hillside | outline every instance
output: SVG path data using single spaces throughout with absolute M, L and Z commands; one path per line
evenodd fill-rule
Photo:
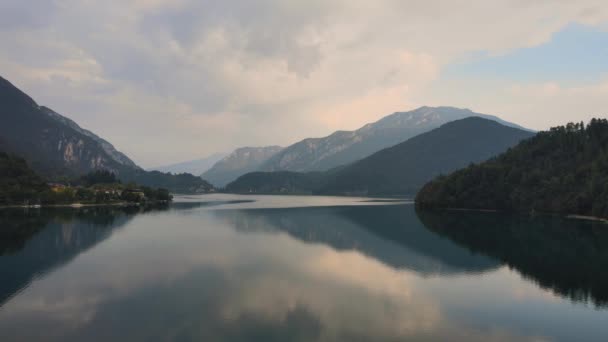
M 44 178 L 49 180 L 64 179 L 72 179 L 96 170 L 107 170 L 112 172 L 125 182 L 133 181 L 139 184 L 152 187 L 166 187 L 166 185 L 188 183 L 186 187 L 182 186 L 178 188 L 168 187 L 172 192 L 186 188 L 208 191 L 213 186 L 198 177 L 190 175 L 181 176 L 179 180 L 170 174 L 152 173 L 143 170 L 125 155 L 117 150 L 112 144 L 80 126 L 73 121 L 44 106 L 40 106 L 31 98 L 2 77 L 0 77 L 0 117 L 2 124 L 0 128 L 0 149 L 24 158 L 30 167 Z
M 326 137 L 305 139 L 290 146 L 278 153 L 260 166 L 259 171 L 323 171 L 357 161 L 385 148 L 398 144 L 418 135 L 429 131 L 449 122 L 473 116 L 483 117 L 510 126 L 521 127 L 505 122 L 494 116 L 476 113 L 469 110 L 450 107 L 422 107 L 415 110 L 406 112 L 398 112 L 387 116 L 376 122 L 368 124 L 355 131 L 338 131 Z
M 23 159 L 9 155 L 0 151 L 0 205 L 19 203 L 23 203 L 27 201 L 37 201 L 49 188 L 44 180 L 28 167 L 27 163 Z
M 608 217 L 608 126 L 608 119 L 594 119 L 586 126 L 582 123 L 553 128 L 521 143 L 507 152 L 486 162 L 463 169 L 445 177 L 441 177 L 425 185 L 416 198 L 418 207 L 429 207 L 487 209 L 533 212 L 553 212 Z
M 251 172 L 240 177 L 226 186 L 225 191 L 232 193 L 254 193 L 271 194 L 275 193 L 290 194 L 316 194 L 322 188 L 326 181 L 327 175 L 323 172 L 313 172 L 303 173 L 287 171 L 279 171 L 275 172 Z
M 160 166 L 149 169 L 149 171 L 159 171 L 159 172 L 176 174 L 187 173 L 194 175 L 200 175 L 209 170 L 216 163 L 225 157 L 226 157 L 226 153 L 215 153 L 210 156 L 198 159 L 176 163 L 168 165 Z
M 107 169 L 116 172 L 124 167 L 133 168 L 137 167 L 130 159 L 116 151 L 111 145 L 88 131 L 82 129 L 72 121 L 45 107 L 39 106 L 36 102 L 5 79 L 0 78 L 0 117 L 3 123 L 0 127 L 0 135 L 3 150 L 21 156 L 28 161 L 32 168 L 41 174 L 51 177 L 80 175 L 96 169 Z
M 227 186 L 227 190 L 233 192 L 290 192 L 290 189 L 296 189 L 300 192 L 309 192 L 319 194 L 374 195 L 412 195 L 428 181 L 438 175 L 448 173 L 471 163 L 482 161 L 503 152 L 523 139 L 530 137 L 533 133 L 516 128 L 505 126 L 494 121 L 477 117 L 472 117 L 445 124 L 441 127 L 408 140 L 392 147 L 383 150 L 350 165 L 324 172 L 302 173 L 256 173 L 245 175 Z M 302 188 L 308 184 L 311 188 Z
M 250 172 L 257 171 L 261 164 L 266 161 L 277 153 L 283 149 L 279 146 L 268 146 L 264 147 L 245 147 L 237 149 L 227 156 L 217 162 L 208 170 L 200 176 L 216 186 L 223 187 L 230 182 L 236 179 L 240 176 Z

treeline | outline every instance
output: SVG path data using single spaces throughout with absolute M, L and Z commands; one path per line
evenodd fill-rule
M 233 193 L 251 193 L 274 194 L 315 194 L 326 182 L 326 177 L 324 172 L 316 172 L 302 173 L 287 171 L 279 171 L 275 172 L 252 172 L 240 177 L 235 181 L 227 185 L 225 191 Z
M 48 183 L 41 177 L 31 170 L 24 159 L 0 152 L 0 205 L 20 205 L 88 203 L 134 202 L 138 203 L 147 202 L 167 202 L 173 200 L 171 195 L 167 189 L 139 186 L 134 183 L 122 184 L 112 172 L 105 170 L 95 171 L 69 182 L 57 183 Z
M 0 205 L 4 205 L 12 203 L 21 203 L 36 198 L 51 190 L 44 180 L 31 170 L 23 159 L 0 152 Z
M 424 207 L 459 208 L 480 209 L 497 209 L 511 211 L 542 212 L 551 212 L 608 217 L 608 119 L 592 119 L 586 127 L 582 122 L 553 128 L 523 142 L 499 156 L 477 165 L 473 165 L 447 176 L 440 177 L 425 185 L 416 198 L 417 206 Z
M 146 187 L 169 189 L 174 193 L 185 194 L 196 194 L 213 192 L 215 188 L 211 184 L 199 177 L 188 173 L 177 174 L 165 173 L 157 171 L 131 170 L 122 170 L 118 177 L 123 183 L 136 183 Z

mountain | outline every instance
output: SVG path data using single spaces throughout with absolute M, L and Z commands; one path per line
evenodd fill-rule
M 445 124 L 438 128 L 376 153 L 350 165 L 333 169 L 322 173 L 315 172 L 303 173 L 286 172 L 268 173 L 254 173 L 243 176 L 227 186 L 229 192 L 307 192 L 319 194 L 395 195 L 412 195 L 426 183 L 438 175 L 448 173 L 474 162 L 480 162 L 498 154 L 517 144 L 521 140 L 531 137 L 534 133 L 517 128 L 505 126 L 495 121 L 477 117 L 470 117 Z
M 415 136 L 429 131 L 449 122 L 473 116 L 482 117 L 499 122 L 504 125 L 523 129 L 522 127 L 506 122 L 494 116 L 476 113 L 470 110 L 450 107 L 422 107 L 415 110 L 406 112 L 397 112 L 383 118 L 377 122 L 368 124 L 355 131 L 338 131 L 326 137 L 305 139 L 286 148 L 260 166 L 259 171 L 296 171 L 300 172 L 328 170 L 335 167 L 348 164 L 366 157 L 382 149 L 395 145 Z
M 40 106 L 41 110 L 49 116 L 57 121 L 90 138 L 94 141 L 115 161 L 121 164 L 135 169 L 139 168 L 135 163 L 124 154 L 116 150 L 112 144 L 93 133 L 87 130 L 82 128 L 77 124 L 73 121 L 55 112 L 49 108 L 44 106 Z
M 277 193 L 300 194 L 309 194 L 307 195 L 317 194 L 324 186 L 328 178 L 328 172 L 310 172 L 304 173 L 288 171 L 262 172 L 257 171 L 245 174 L 234 181 L 226 185 L 225 191 L 232 193 L 255 193 L 270 194 Z
M 525 141 L 501 155 L 478 165 L 473 165 L 445 177 L 440 177 L 425 185 L 416 198 L 417 206 L 424 207 L 486 209 L 531 212 L 551 212 L 608 217 L 608 135 L 608 119 L 594 119 L 586 126 L 582 123 L 552 128 L 548 131 L 539 133 L 533 138 Z
M 216 163 L 225 157 L 226 157 L 226 153 L 216 153 L 207 157 L 173 164 L 152 168 L 149 170 L 154 170 L 166 173 L 178 174 L 183 173 L 189 173 L 195 175 L 200 175 L 208 170 Z
M 279 146 L 268 146 L 264 147 L 248 147 L 238 148 L 230 154 L 219 161 L 200 176 L 209 181 L 216 186 L 222 187 L 240 176 L 258 169 L 262 163 L 266 161 L 274 155 L 283 149 Z
M 70 120 L 45 107 L 38 106 L 35 101 L 15 87 L 8 81 L 0 77 L 0 116 L 2 120 L 0 127 L 0 149 L 16 154 L 27 160 L 31 167 L 39 173 L 53 177 L 66 175 L 73 176 L 86 173 L 96 169 L 107 169 L 116 172 L 123 168 L 138 168 L 135 164 L 106 141 L 83 129 Z
M 405 142 L 378 152 L 339 171 L 332 174 L 331 179 L 323 189 L 323 192 L 334 193 L 359 192 L 367 194 L 413 194 L 429 180 L 438 175 L 448 173 L 471 163 L 483 161 L 504 151 L 524 139 L 531 137 L 534 133 L 516 128 L 506 126 L 494 121 L 477 117 L 470 117 L 448 123 L 439 128 L 412 138 Z
M 172 191 L 206 192 L 212 189 L 211 185 L 198 177 L 186 174 L 180 175 L 179 179 L 170 174 L 152 173 L 143 170 L 125 155 L 114 148 L 112 144 L 80 126 L 73 121 L 44 106 L 39 106 L 35 101 L 4 78 L 0 77 L 0 117 L 2 124 L 0 128 L 0 150 L 24 158 L 29 166 L 40 175 L 47 179 L 72 179 L 96 170 L 108 170 L 114 173 L 124 182 L 132 182 L 151 187 L 165 187 Z

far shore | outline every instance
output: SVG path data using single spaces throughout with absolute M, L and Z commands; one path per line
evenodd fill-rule
M 595 216 L 588 215 L 568 214 L 561 213 L 543 212 L 538 212 L 535 214 L 542 215 L 556 215 L 561 216 L 567 219 L 572 219 L 593 221 L 600 222 L 608 224 L 608 218 L 604 218 Z M 493 209 L 482 209 L 460 208 L 436 208 L 438 209 L 452 211 L 464 211 L 475 212 L 496 213 L 503 212 L 503 210 Z
M 593 221 L 597 221 L 605 223 L 608 223 L 608 219 L 594 216 L 580 215 L 567 215 L 566 218 L 575 219 L 586 220 Z
M 129 207 L 140 206 L 147 203 L 127 202 L 115 202 L 111 203 L 82 203 L 60 204 L 52 204 L 30 205 L 6 205 L 0 206 L 0 209 L 7 209 L 16 208 L 27 209 L 50 208 L 72 208 L 95 207 Z M 154 204 L 163 203 L 167 203 L 165 202 L 151 202 Z
M 457 211 L 465 211 L 484 212 L 500 212 L 500 210 L 494 209 L 478 209 L 460 208 L 446 208 L 446 210 Z

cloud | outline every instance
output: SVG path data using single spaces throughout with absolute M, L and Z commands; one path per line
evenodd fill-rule
M 608 21 L 608 5 L 603 1 L 457 1 L 308 1 L 253 0 L 249 1 L 139 0 L 129 2 L 112 0 L 102 2 L 66 0 L 27 2 L 7 0 L 0 5 L 0 38 L 3 42 L 0 60 L 2 73 L 38 100 L 104 136 L 145 166 L 188 159 L 242 145 L 288 144 L 305 137 L 325 135 L 336 129 L 353 129 L 391 112 L 438 101 L 441 97 L 428 95 L 428 88 L 441 81 L 441 71 L 446 65 L 466 58 L 478 50 L 498 56 L 514 49 L 535 46 L 550 40 L 553 34 L 572 22 L 601 27 Z M 465 106 L 475 108 L 478 104 L 472 101 Z M 489 104 L 490 113 L 499 107 Z M 511 112 L 502 115 L 509 120 Z

